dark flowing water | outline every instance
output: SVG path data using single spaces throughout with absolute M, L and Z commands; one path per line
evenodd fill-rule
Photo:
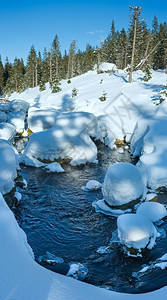
M 99 151 L 98 157 L 99 161 L 99 165 L 88 165 L 76 167 L 71 167 L 68 165 L 64 165 L 65 173 L 48 174 L 45 170 L 23 166 L 21 174 L 27 180 L 28 184 L 27 190 L 21 190 L 22 198 L 15 212 L 18 222 L 21 227 L 27 234 L 28 241 L 34 252 L 36 260 L 48 251 L 53 254 L 64 259 L 64 263 L 54 265 L 50 265 L 45 262 L 41 263 L 44 267 L 65 275 L 68 271 L 70 262 L 77 262 L 83 264 L 88 269 L 88 273 L 84 281 L 99 286 L 122 292 L 135 293 L 147 292 L 151 290 L 157 289 L 167 284 L 167 270 L 154 269 L 152 272 L 140 278 L 135 279 L 131 274 L 140 270 L 143 265 L 155 260 L 167 252 L 167 245 L 166 238 L 158 240 L 155 248 L 145 254 L 145 258 L 134 258 L 126 256 L 119 245 L 115 244 L 110 253 L 102 254 L 97 253 L 97 249 L 101 246 L 107 246 L 116 228 L 116 218 L 98 213 L 97 214 L 91 203 L 102 198 L 101 191 L 91 192 L 87 192 L 81 189 L 90 179 L 96 179 L 102 183 L 108 167 L 115 162 L 128 162 L 135 163 L 130 156 L 127 150 L 122 154 L 115 150 L 111 150 L 107 147 L 101 145 Z M 160 226 L 167 232 L 167 222 L 165 222 Z M 163 195 L 164 202 L 167 197 Z

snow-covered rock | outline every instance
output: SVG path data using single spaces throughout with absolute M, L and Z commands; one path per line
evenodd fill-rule
M 51 265 L 59 264 L 64 263 L 64 262 L 63 258 L 59 257 L 56 256 L 48 251 L 46 251 L 46 254 L 42 256 L 39 256 L 38 261 L 38 262 L 42 263 L 40 262 L 45 262 Z
M 8 110 L 12 112 L 19 112 L 21 109 L 25 111 L 26 112 L 27 112 L 30 106 L 28 102 L 24 101 L 24 100 L 15 99 L 11 101 L 8 105 L 7 111 Z
M 33 133 L 49 129 L 50 128 L 55 124 L 55 121 L 58 114 L 58 112 L 57 110 L 53 108 L 42 110 L 36 109 L 33 107 L 29 109 L 28 114 L 28 127 Z
M 7 114 L 7 118 L 8 122 L 14 126 L 15 126 L 17 132 L 20 133 L 24 131 L 25 123 L 25 119 L 26 115 L 24 111 L 25 110 L 21 110 L 21 111 L 9 113 Z
M 55 172 L 59 173 L 64 172 L 64 170 L 58 162 L 52 162 L 54 163 L 47 164 L 45 167 L 48 173 L 49 172 Z
M 6 122 L 7 118 L 6 113 L 5 113 L 2 111 L 0 111 L 0 123 L 5 122 Z
M 17 162 L 15 153 L 13 149 L 13 146 L 8 141 L 0 139 L 0 193 L 5 194 L 11 191 L 11 190 L 14 186 L 14 180 L 17 176 Z
M 76 279 L 80 280 L 84 280 L 88 272 L 88 269 L 83 265 L 80 263 L 70 263 L 70 268 L 67 274 L 66 275 L 66 276 L 75 278 Z
M 9 123 L 0 123 L 0 139 L 9 140 L 9 141 L 13 141 L 14 138 L 16 134 L 16 130 L 15 126 Z
M 152 222 L 156 222 L 162 219 L 167 215 L 167 211 L 164 205 L 156 202 L 143 202 L 138 208 L 136 212 L 136 213 L 144 216 L 150 220 Z
M 139 214 L 126 214 L 119 216 L 117 220 L 118 232 L 118 236 L 120 240 L 120 242 L 124 245 L 129 249 L 133 248 L 134 249 L 140 250 L 145 248 L 152 249 L 155 244 L 156 237 L 158 236 L 157 230 L 150 220 L 149 221 L 146 217 Z
M 23 154 L 21 155 L 20 155 L 17 157 L 19 165 L 20 164 L 24 164 L 28 166 L 35 167 L 40 167 L 38 168 L 42 167 L 45 167 L 45 164 L 41 162 L 33 157 L 27 157 L 27 156 Z
M 144 119 L 138 123 L 134 132 L 132 141 L 131 142 L 131 149 L 133 156 L 141 156 L 137 166 L 145 176 L 148 186 L 152 188 L 152 189 L 156 189 L 163 186 L 167 187 L 167 162 L 165 158 L 167 154 L 167 134 L 166 130 L 167 126 L 167 119 L 163 116 L 164 112 L 159 108 L 157 113 L 154 118 L 148 119 Z M 161 110 L 162 116 L 160 113 Z
M 22 198 L 21 192 L 20 194 L 17 190 L 14 195 L 14 197 L 18 200 L 16 201 L 20 201 Z
M 114 206 L 120 206 L 128 203 L 134 200 L 141 198 L 144 192 L 144 186 L 143 182 L 142 177 L 138 169 L 133 165 L 129 163 L 118 163 L 109 167 L 107 172 L 105 176 L 102 190 L 104 199 L 108 204 L 114 208 Z
M 97 213 L 98 212 L 103 213 L 103 214 L 117 217 L 122 214 L 131 212 L 131 209 L 113 209 L 107 205 L 105 201 L 103 200 L 105 199 L 100 199 L 102 200 L 94 201 L 92 204 L 92 205 L 95 209 Z
M 146 194 L 146 196 L 145 200 L 148 201 L 154 201 L 158 200 L 158 195 L 157 194 L 152 192 L 153 193 L 150 193 Z
M 89 191 L 94 191 L 99 189 L 102 188 L 102 184 L 99 182 L 95 180 L 92 180 L 88 181 L 85 187 L 83 187 L 84 190 Z
M 101 132 L 96 118 L 93 114 L 82 112 L 77 112 L 71 113 L 60 114 L 56 119 L 55 125 L 50 129 L 45 131 L 32 134 L 30 138 L 29 142 L 23 154 L 30 158 L 39 158 L 42 160 L 48 160 L 52 161 L 59 158 L 64 159 L 70 159 L 72 165 L 82 164 L 83 163 L 90 162 L 94 163 L 97 162 L 97 150 L 96 146 L 90 137 L 92 137 L 96 140 L 102 139 Z

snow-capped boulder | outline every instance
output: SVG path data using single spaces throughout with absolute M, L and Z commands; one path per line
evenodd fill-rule
M 144 192 L 144 186 L 143 182 L 142 177 L 138 169 L 133 165 L 129 163 L 118 163 L 109 167 L 107 172 L 105 176 L 102 190 L 104 199 L 112 208 L 121 206 L 138 199 L 141 198 Z
M 155 227 L 151 221 L 146 218 L 146 217 L 139 214 L 125 214 L 120 216 L 119 216 L 117 220 L 118 232 L 118 236 L 121 243 L 127 247 L 130 252 L 131 247 L 132 249 L 136 249 L 140 251 L 145 248 L 152 249 L 155 244 L 156 238 L 158 235 L 157 231 Z
M 2 111 L 0 111 L 0 123 L 5 122 L 6 122 L 7 118 L 6 113 L 5 113 Z
M 64 170 L 58 162 L 52 162 L 54 163 L 47 164 L 45 167 L 45 169 L 48 171 L 46 172 L 51 172 L 60 173 L 64 172 Z
M 16 134 L 16 130 L 15 126 L 9 123 L 0 123 L 0 139 L 2 139 L 12 141 Z
M 145 178 L 147 182 L 147 185 L 153 189 L 156 189 L 160 187 L 167 187 L 167 163 L 166 159 L 167 153 L 167 134 L 166 130 L 167 126 L 167 121 L 166 116 L 160 114 L 160 110 L 159 108 L 157 114 L 155 114 L 154 118 L 146 119 L 142 120 L 137 124 L 133 134 L 133 137 L 131 143 L 131 149 L 133 156 L 141 156 L 137 166 L 144 175 L 145 173 Z
M 25 123 L 25 119 L 26 115 L 24 111 L 25 110 L 19 110 L 21 111 L 10 113 L 8 113 L 7 117 L 8 123 L 13 124 L 11 125 L 15 126 L 17 132 L 20 133 L 24 131 Z
M 38 132 L 46 130 L 51 128 L 55 123 L 56 118 L 58 114 L 58 110 L 57 110 L 53 108 L 42 110 L 31 108 L 30 108 L 28 112 L 28 127 L 33 133 Z
M 95 180 L 92 180 L 88 181 L 85 187 L 83 187 L 84 190 L 89 191 L 94 191 L 99 189 L 102 188 L 102 184 L 99 182 Z
M 96 146 L 90 137 L 93 137 L 95 140 L 102 139 L 100 129 L 96 118 L 93 114 L 82 112 L 77 112 L 73 113 L 68 113 L 60 114 L 56 119 L 55 125 L 51 129 L 44 131 L 32 134 L 30 138 L 29 142 L 23 154 L 29 157 L 29 158 L 33 157 L 37 159 L 54 161 L 54 160 L 59 158 L 64 159 L 70 159 L 72 165 L 82 164 L 88 162 L 97 163 L 97 150 Z
M 13 146 L 8 141 L 4 140 L 0 140 L 0 184 L 0 193 L 5 194 L 11 191 L 11 190 L 14 186 L 14 180 L 17 176 L 17 162 L 15 153 L 13 149 Z
M 136 212 L 136 213 L 144 216 L 150 220 L 150 221 L 155 222 L 156 222 L 162 219 L 167 215 L 167 211 L 164 205 L 156 202 L 143 202 L 138 208 Z
M 21 109 L 25 111 L 26 112 L 27 112 L 30 106 L 29 103 L 25 102 L 27 101 L 21 100 L 12 100 L 8 105 L 8 110 L 12 112 L 19 112 Z

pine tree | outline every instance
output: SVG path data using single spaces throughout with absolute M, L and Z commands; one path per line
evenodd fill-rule
M 3 91 L 4 87 L 4 68 L 2 63 L 1 56 L 0 57 L 0 95 Z
M 31 47 L 27 62 L 26 71 L 26 79 L 28 87 L 30 87 L 34 88 L 38 83 L 38 64 L 36 52 L 34 47 L 32 44 L 32 47 Z
M 147 64 L 144 70 L 145 73 L 143 77 L 144 81 L 146 81 L 146 82 L 150 80 L 152 77 L 152 73 L 150 69 L 151 69 L 150 65 Z
M 131 6 L 129 7 L 130 11 L 130 15 L 131 23 L 129 35 L 131 38 L 132 43 L 131 52 L 131 59 L 129 73 L 129 83 L 133 82 L 132 81 L 132 73 L 134 68 L 135 62 L 135 51 L 137 39 L 137 35 L 140 31 L 141 33 L 141 24 L 140 17 L 142 10 L 140 6 L 134 7 L 136 6 Z
M 61 91 L 60 85 L 61 85 L 60 81 L 58 77 L 59 76 L 54 75 L 52 78 L 52 82 L 50 82 L 50 86 L 52 93 L 56 93 L 60 91 Z

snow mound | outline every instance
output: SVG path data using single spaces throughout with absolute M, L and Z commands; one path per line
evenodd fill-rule
M 14 138 L 16 134 L 16 130 L 15 126 L 9 123 L 0 123 L 0 139 L 2 139 L 12 141 Z
M 60 114 L 56 119 L 55 125 L 51 129 L 44 131 L 35 133 L 30 136 L 29 142 L 23 154 L 30 158 L 34 158 L 44 160 L 48 160 L 52 161 L 59 158 L 64 159 L 70 159 L 72 165 L 82 164 L 88 162 L 97 163 L 97 150 L 96 146 L 90 137 L 94 138 L 96 140 L 102 139 L 101 132 L 96 118 L 93 114 L 82 112 L 76 112 L 74 113 L 68 113 Z
M 99 67 L 99 72 L 102 73 L 106 73 L 104 72 L 111 73 L 116 72 L 118 70 L 116 65 L 114 63 L 110 63 L 104 62 L 100 64 Z M 97 69 L 97 65 L 95 65 L 94 68 L 95 72 Z
M 0 184 L 0 193 L 5 194 L 11 191 L 11 190 L 14 186 L 14 180 L 17 176 L 17 162 L 15 153 L 13 149 L 13 146 L 8 141 L 4 140 L 0 140 Z
M 146 201 L 153 201 L 157 199 L 158 199 L 158 195 L 155 193 L 148 193 L 146 196 Z
M 7 118 L 6 113 L 5 113 L 2 111 L 0 111 L 0 123 L 5 122 L 6 122 Z
M 34 109 L 34 107 L 33 107 L 29 109 L 28 114 L 28 127 L 33 133 L 38 132 L 49 129 L 50 128 L 55 124 L 55 121 L 58 114 L 58 112 L 55 108 L 43 110 Z
M 141 175 L 138 169 L 133 165 L 129 163 L 118 163 L 109 167 L 107 172 L 105 176 L 102 190 L 104 199 L 108 204 L 114 208 L 114 206 L 120 206 L 128 203 L 139 198 L 143 196 L 144 190 L 144 186 Z
M 58 162 L 55 162 L 48 164 L 44 167 L 47 169 L 47 172 L 58 172 L 56 173 L 64 172 L 64 170 Z
M 131 149 L 133 156 L 141 156 L 137 166 L 145 176 L 148 186 L 152 188 L 152 189 L 156 189 L 163 186 L 167 187 L 167 163 L 166 159 L 167 153 L 167 134 L 166 130 L 167 126 L 167 120 L 164 116 L 162 111 L 162 116 L 160 113 L 161 109 L 159 108 L 157 113 L 154 118 L 150 119 L 145 119 L 139 122 L 135 129 L 131 143 Z
M 152 222 L 143 216 L 139 214 L 125 214 L 120 216 L 119 216 L 117 220 L 118 232 L 118 236 L 120 240 L 120 242 L 126 246 L 130 249 L 131 248 L 140 250 L 145 248 L 152 249 L 155 244 L 156 237 L 158 236 L 157 230 L 156 229 Z
M 87 182 L 86 186 L 82 188 L 86 191 L 94 191 L 99 189 L 102 188 L 102 184 L 95 180 L 89 180 L 91 181 Z
M 20 133 L 24 131 L 25 123 L 25 119 L 26 115 L 24 111 L 22 110 L 18 112 L 9 113 L 7 114 L 7 118 L 8 122 L 12 124 L 14 126 L 15 126 L 17 132 Z
M 144 216 L 150 220 L 152 222 L 156 222 L 162 219 L 167 215 L 167 211 L 164 205 L 156 202 L 143 202 L 138 208 L 136 212 L 136 213 Z
M 8 105 L 7 111 L 8 110 L 12 112 L 19 112 L 21 109 L 25 111 L 26 112 L 27 112 L 30 106 L 29 103 L 25 102 L 27 101 L 21 100 L 15 100 L 15 99 L 11 101 Z
M 27 156 L 23 154 L 17 157 L 18 160 L 18 163 L 21 164 L 21 163 L 27 165 L 27 166 L 36 167 L 43 167 L 46 165 L 33 157 L 27 157 Z

